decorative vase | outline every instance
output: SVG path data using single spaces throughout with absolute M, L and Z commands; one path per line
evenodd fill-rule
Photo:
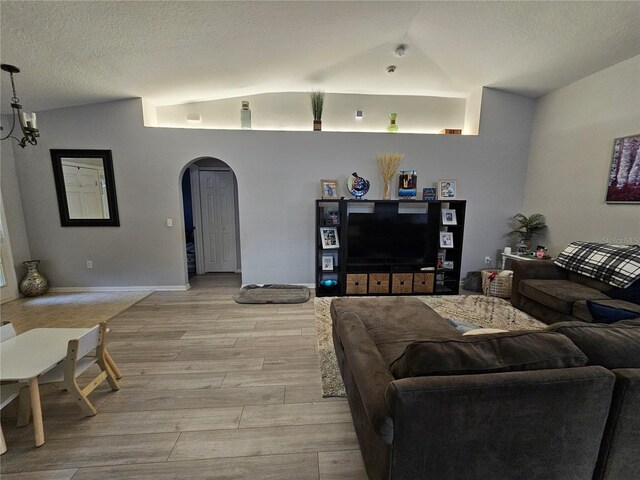
M 397 114 L 398 113 L 390 113 L 389 116 L 390 123 L 387 127 L 387 131 L 391 133 L 397 133 L 398 131 L 398 125 L 396 124 Z
M 241 129 L 251 129 L 251 111 L 249 107 L 249 101 L 242 101 L 242 106 L 240 114 L 241 114 Z
M 25 275 L 19 285 L 19 289 L 22 294 L 28 297 L 43 295 L 49 290 L 49 283 L 47 278 L 38 271 L 37 267 L 40 262 L 39 260 L 24 261 L 23 264 L 27 270 Z
M 391 198 L 391 180 L 389 180 L 384 182 L 383 189 L 383 199 L 386 200 L 390 200 Z
M 314 120 L 313 123 L 313 131 L 321 131 L 322 129 L 322 121 L 320 120 Z

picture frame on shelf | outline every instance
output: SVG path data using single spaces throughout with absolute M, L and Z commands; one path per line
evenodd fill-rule
M 437 188 L 433 187 L 426 187 L 428 188 L 423 188 L 423 200 L 426 201 L 430 201 L 437 200 Z
M 451 232 L 440 232 L 440 248 L 454 248 L 453 233 Z
M 445 252 L 438 252 L 437 257 L 437 269 L 442 269 L 444 265 L 445 257 Z
M 322 247 L 324 249 L 336 249 L 340 247 L 339 242 L 337 228 L 335 227 L 320 227 L 320 231 Z
M 322 199 L 338 199 L 338 181 L 334 179 L 321 179 L 321 185 Z
M 453 270 L 454 268 L 454 262 L 453 260 L 447 261 L 445 260 L 443 263 L 443 267 L 444 269 Z
M 330 255 L 324 256 L 323 254 L 322 259 L 322 270 L 325 271 L 333 271 L 334 267 L 334 257 Z
M 606 198 L 606 203 L 611 204 L 621 203 L 631 204 L 640 203 L 640 184 L 632 168 L 634 161 L 634 156 L 633 152 L 637 151 L 640 144 L 640 134 L 617 138 L 613 141 L 613 150 L 610 165 Z
M 442 179 L 437 181 L 437 192 L 438 200 L 452 200 L 458 198 L 458 184 L 457 179 Z
M 417 172 L 414 170 L 404 170 L 400 172 L 399 177 L 399 181 L 398 196 L 401 198 L 414 198 L 417 194 Z
M 442 225 L 457 225 L 457 218 L 455 209 L 445 208 L 444 207 L 441 211 L 442 221 Z
M 339 225 L 340 223 L 340 218 L 339 211 L 337 210 L 331 210 L 325 209 L 324 214 L 324 225 Z

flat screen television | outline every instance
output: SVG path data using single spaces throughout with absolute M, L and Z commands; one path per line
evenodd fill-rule
M 436 260 L 430 258 L 432 252 L 437 251 L 437 247 L 430 245 L 427 224 L 428 218 L 426 214 L 409 213 L 405 214 L 389 213 L 377 213 L 350 213 L 348 217 L 347 240 L 347 251 L 348 259 L 359 262 L 372 261 L 380 261 L 402 263 L 428 263 Z

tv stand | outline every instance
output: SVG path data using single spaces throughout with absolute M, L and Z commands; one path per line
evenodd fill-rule
M 459 287 L 466 204 L 465 200 L 432 201 L 410 200 L 316 200 L 316 296 L 373 295 L 450 295 L 459 293 Z M 355 224 L 350 227 L 349 216 L 355 213 L 361 214 L 360 218 L 375 227 L 377 218 L 392 219 L 397 216 L 397 228 L 407 228 L 403 219 L 411 217 L 417 222 L 416 235 L 408 244 L 412 250 L 419 248 L 420 252 L 403 252 L 398 246 L 398 240 L 406 237 L 405 231 L 399 238 L 396 231 L 391 231 L 383 223 L 369 243 Z M 411 253 L 409 257 L 398 257 L 397 254 Z M 451 240 L 454 245 L 448 245 L 447 239 Z

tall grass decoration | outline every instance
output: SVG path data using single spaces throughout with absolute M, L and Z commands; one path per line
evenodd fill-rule
M 311 101 L 311 105 L 313 116 L 314 121 L 321 121 L 323 110 L 323 106 L 325 93 L 321 91 L 313 91 L 310 95 Z
M 379 154 L 376 156 L 379 172 L 382 178 L 384 188 L 383 195 L 383 199 L 388 200 L 392 197 L 390 197 L 391 182 L 398 170 L 400 164 L 405 154 L 395 153 L 386 153 L 384 154 Z

